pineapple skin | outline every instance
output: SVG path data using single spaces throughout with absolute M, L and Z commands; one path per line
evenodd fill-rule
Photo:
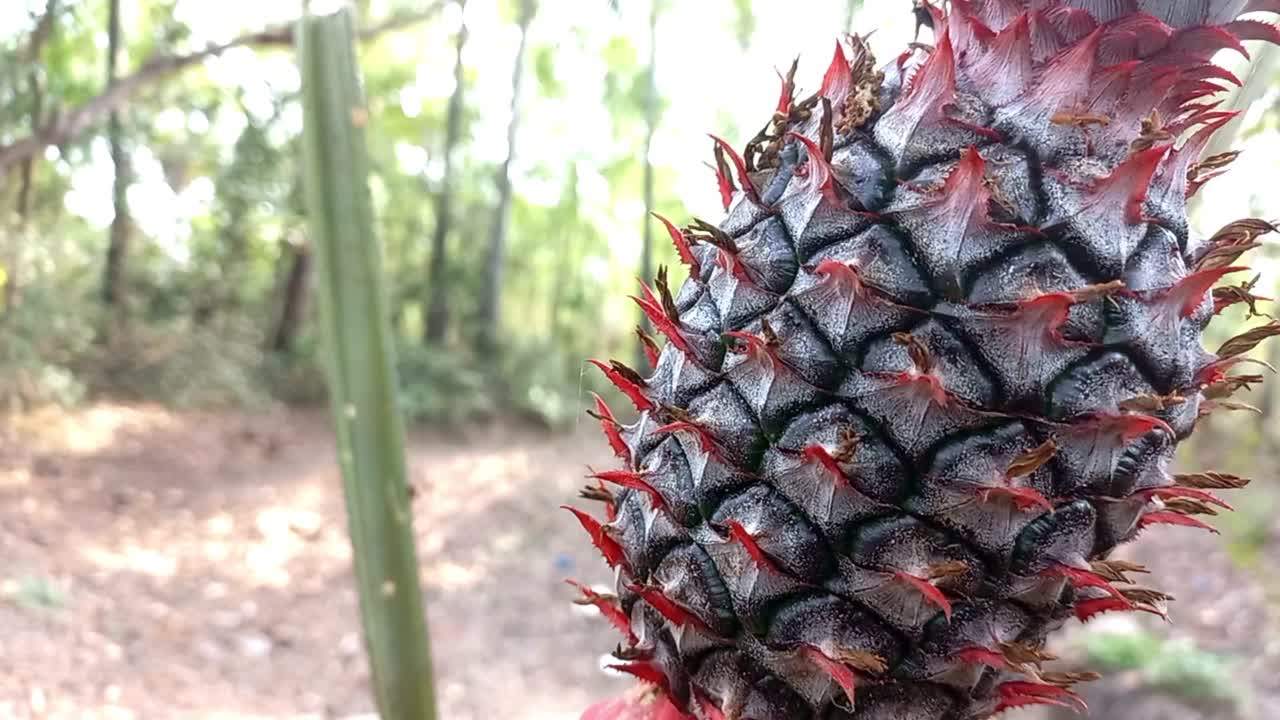
M 788 74 L 774 118 L 740 155 L 718 138 L 714 148 L 728 217 L 717 227 L 699 221 L 683 230 L 663 220 L 691 275 L 673 295 L 664 273 L 637 300 L 667 344 L 647 341 L 653 367 L 646 377 L 620 363 L 595 363 L 637 405 L 639 421 L 623 427 L 599 397 L 595 411 L 622 467 L 597 473 L 582 496 L 603 502 L 603 519 L 573 510 L 617 575 L 617 594 L 581 593 L 623 632 L 617 666 L 654 686 L 682 713 L 711 720 L 852 719 L 863 720 L 976 720 L 1032 703 L 1084 707 L 1071 687 L 1089 675 L 1052 672 L 1043 642 L 1062 623 L 1116 610 L 1165 614 L 1166 595 L 1138 583 L 1142 568 L 1108 558 L 1113 549 L 1155 524 L 1211 528 L 1197 517 L 1221 502 L 1211 491 L 1242 486 L 1245 480 L 1219 473 L 1170 474 L 1171 455 L 1202 417 L 1252 380 L 1239 379 L 1238 357 L 1280 327 L 1264 325 L 1210 353 L 1199 344 L 1203 328 L 1227 304 L 1252 301 L 1247 287 L 1213 290 L 1269 223 L 1244 219 L 1205 239 L 1188 228 L 1185 201 L 1229 159 L 1199 157 L 1226 120 L 1213 96 L 1235 79 L 1209 62 L 1213 53 L 1246 39 L 1276 41 L 1280 32 L 1248 13 L 1280 11 L 1276 1 L 952 0 L 947 12 L 927 5 L 935 40 L 877 69 L 860 38 L 840 44 L 817 95 L 798 101 Z

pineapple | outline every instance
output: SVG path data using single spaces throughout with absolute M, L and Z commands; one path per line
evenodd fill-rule
M 690 277 L 673 293 L 665 270 L 636 299 L 666 345 L 640 332 L 653 367 L 644 374 L 619 363 L 593 361 L 636 406 L 640 418 L 624 427 L 599 397 L 594 411 L 622 467 L 594 472 L 583 497 L 600 503 L 595 513 L 572 509 L 617 576 L 616 596 L 581 588 L 579 602 L 595 605 L 621 632 L 617 668 L 640 677 L 662 701 L 659 717 L 713 720 L 975 720 L 1030 704 L 1084 707 L 1072 686 L 1091 676 L 1052 670 L 1044 640 L 1061 625 L 1111 611 L 1165 614 L 1168 596 L 1144 584 L 1142 566 L 1109 557 L 1117 546 L 1158 524 L 1213 529 L 1198 517 L 1226 504 L 1213 491 L 1241 487 L 1244 479 L 1220 473 L 1171 474 L 1171 455 L 1203 416 L 1261 378 L 1243 369 L 1244 354 L 1280 327 L 1264 324 L 1208 353 L 1200 344 L 1201 331 L 1224 306 L 1255 302 L 1248 283 L 1215 287 L 1241 271 L 1237 259 L 1273 227 L 1262 220 L 1241 220 L 1206 239 L 1188 228 L 1186 200 L 1235 156 L 1200 157 L 1216 131 L 1232 118 L 1213 97 L 1238 79 L 1210 60 L 1219 49 L 1244 50 L 1241 40 L 1280 41 L 1280 30 L 1250 14 L 1280 11 L 1277 0 L 951 0 L 947 9 L 920 4 L 933 45 L 916 44 L 882 68 L 856 35 L 841 42 L 816 94 L 799 100 L 792 66 L 773 117 L 742 153 L 714 138 L 719 184 L 727 215 L 721 224 L 666 225 Z

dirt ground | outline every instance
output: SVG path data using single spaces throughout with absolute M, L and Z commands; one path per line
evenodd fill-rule
M 327 418 L 315 412 L 174 415 L 158 408 L 106 405 L 69 415 L 51 412 L 22 418 L 0 450 L 0 718 L 339 718 L 371 712 L 340 489 Z M 445 718 L 573 718 L 590 702 L 627 686 L 599 671 L 598 658 L 616 642 L 607 626 L 575 610 L 564 576 L 602 583 L 608 574 L 559 505 L 574 497 L 585 463 L 607 461 L 602 444 L 584 428 L 566 437 L 492 427 L 455 436 L 413 432 L 410 464 L 442 708 Z
M 373 712 L 358 627 L 341 495 L 327 419 L 319 412 L 276 410 L 255 413 L 175 414 L 157 407 L 102 405 L 71 413 L 48 411 L 19 417 L 0 433 L 0 718 L 207 719 L 359 717 Z M 452 720 L 519 718 L 570 720 L 591 701 L 622 691 L 628 684 L 601 671 L 602 656 L 617 640 L 604 623 L 571 606 L 567 575 L 598 584 L 609 577 L 570 516 L 555 508 L 574 497 L 586 464 L 607 464 L 608 452 L 587 422 L 566 435 L 491 426 L 458 433 L 412 432 L 410 464 L 443 716 Z M 1280 640 L 1275 631 L 1280 556 L 1264 551 L 1248 571 L 1206 535 L 1176 528 L 1150 533 L 1136 554 L 1159 574 L 1161 587 L 1177 596 L 1172 634 L 1233 659 L 1231 674 L 1246 687 L 1237 708 L 1170 698 L 1130 672 L 1099 684 L 1089 693 L 1099 720 L 1280 718 Z M 1263 541 L 1276 537 L 1268 524 Z

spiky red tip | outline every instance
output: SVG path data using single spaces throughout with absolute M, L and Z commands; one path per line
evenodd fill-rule
M 591 392 L 596 408 L 596 414 L 609 445 L 616 457 L 629 464 L 631 460 L 631 452 L 621 435 L 619 424 L 606 402 L 598 394 Z
M 1001 500 L 1009 502 L 1018 510 L 1023 512 L 1039 507 L 1050 513 L 1055 509 L 1053 503 L 1040 492 L 1031 487 L 1013 484 L 1002 484 L 990 486 L 978 486 L 976 490 L 983 501 L 988 502 L 996 500 Z
M 709 628 L 703 620 L 686 608 L 665 595 L 658 588 L 634 585 L 629 588 L 637 594 L 667 620 L 677 627 L 693 627 L 704 632 L 710 632 Z
M 608 665 L 610 669 L 629 674 L 643 681 L 665 689 L 670 681 L 653 663 L 642 661 L 628 663 Z
M 897 571 L 892 574 L 898 580 L 905 583 L 920 592 L 923 597 L 942 611 L 946 619 L 950 620 L 952 612 L 952 605 L 944 593 L 929 580 L 910 574 L 904 571 Z
M 1200 307 L 1211 288 L 1225 275 L 1249 269 L 1244 267 L 1224 267 L 1197 271 L 1183 278 L 1161 295 L 1158 301 L 1164 307 L 1177 313 L 1178 317 L 1185 318 L 1190 317 Z
M 649 496 L 655 508 L 662 508 L 666 506 L 666 502 L 663 496 L 653 485 L 648 482 L 640 472 L 621 469 L 598 472 L 593 472 L 589 477 L 643 492 Z
M 698 277 L 701 273 L 700 264 L 693 252 L 690 244 L 684 233 L 665 217 L 655 212 L 651 214 L 662 223 L 667 230 L 679 255 L 681 262 L 688 266 L 692 277 Z
M 1205 530 L 1214 534 L 1221 534 L 1216 528 L 1196 518 L 1181 513 L 1170 511 L 1154 511 L 1143 515 L 1138 522 L 1138 528 L 1143 529 L 1153 525 L 1162 524 L 1189 527 Z
M 695 720 L 693 717 L 682 712 L 674 705 L 667 694 L 663 693 L 654 696 L 651 692 L 639 695 L 604 701 L 591 706 L 585 711 L 579 720 Z
M 598 359 L 589 359 L 588 361 L 599 369 L 614 386 L 631 400 L 637 409 L 642 412 L 654 409 L 655 405 L 645 395 L 641 386 L 621 373 L 618 369 Z
M 631 627 L 629 619 L 618 603 L 616 598 L 610 598 L 598 593 L 581 583 L 571 579 L 565 579 L 566 583 L 575 588 L 581 593 L 581 602 L 596 607 L 611 624 L 627 637 L 629 644 L 633 645 L 639 642 Z
M 588 533 L 592 542 L 601 553 L 609 566 L 614 568 L 625 565 L 625 557 L 620 544 L 607 533 L 601 523 L 589 514 L 577 508 L 566 505 L 561 507 L 574 515 L 582 526 Z
M 753 203 L 760 204 L 759 196 L 746 169 L 745 162 L 739 153 L 726 140 L 714 135 L 708 135 L 716 144 L 728 156 L 734 167 L 737 175 L 739 185 Z
M 996 713 L 1009 709 L 1034 705 L 1050 705 L 1070 709 L 1079 713 L 1085 713 L 1088 709 L 1087 705 L 1079 695 L 1066 688 L 1049 684 L 1025 681 L 1010 681 L 1001 684 L 998 688 L 1000 699 Z
M 1085 193 L 1085 207 L 1091 209 L 1094 214 L 1111 216 L 1117 208 L 1123 208 L 1123 220 L 1132 226 L 1143 222 L 1143 206 L 1156 171 L 1170 150 L 1170 146 L 1164 145 L 1131 154 L 1107 176 L 1096 181 Z
M 954 653 L 951 657 L 954 661 L 972 665 L 983 665 L 998 669 L 1003 669 L 1007 667 L 1007 662 L 1002 654 L 988 648 L 977 646 L 971 646 Z
M 820 95 L 829 99 L 833 108 L 838 108 L 844 103 L 852 89 L 852 70 L 841 43 L 837 42 L 832 60 L 825 74 L 819 91 Z
M 787 132 L 789 136 L 799 141 L 805 147 L 809 165 L 807 170 L 806 187 L 811 192 L 819 192 L 824 198 L 833 203 L 839 204 L 839 198 L 832 169 L 819 145 L 805 135 L 795 132 Z
M 1168 486 L 1141 491 L 1140 495 L 1144 497 L 1157 497 L 1161 499 L 1187 498 L 1201 501 L 1230 511 L 1234 509 L 1231 505 L 1207 490 L 1178 486 Z
M 646 284 L 641 283 L 642 297 L 632 296 L 632 300 L 636 302 L 653 325 L 674 345 L 686 354 L 690 354 L 690 347 L 681 330 L 679 318 L 669 317 L 662 303 Z
M 758 566 L 775 571 L 780 571 L 776 563 L 761 547 L 756 538 L 749 533 L 737 520 L 730 520 L 727 524 L 729 538 L 741 544 L 751 558 Z
M 804 448 L 803 459 L 807 462 L 816 463 L 826 470 L 836 484 L 843 485 L 848 484 L 848 480 L 837 461 L 823 445 L 813 444 Z
M 1040 574 L 1047 577 L 1061 577 L 1066 579 L 1076 588 L 1090 587 L 1099 589 L 1115 597 L 1123 597 L 1115 587 L 1108 581 L 1092 571 L 1070 566 L 1062 563 L 1053 563 Z
M 706 453 L 716 457 L 720 455 L 719 448 L 715 440 L 707 430 L 690 421 L 679 421 L 656 428 L 653 433 L 662 433 L 687 432 L 694 434 L 698 439 L 701 450 Z
M 823 670 L 843 691 L 851 707 L 855 706 L 856 674 L 852 668 L 829 657 L 818 647 L 811 645 L 805 645 L 802 651 L 806 658 Z

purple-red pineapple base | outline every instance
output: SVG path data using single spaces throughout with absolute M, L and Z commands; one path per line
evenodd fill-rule
M 1214 98 L 1238 79 L 1209 60 L 1220 49 L 1244 50 L 1241 40 L 1280 41 L 1276 27 L 1243 14 L 1280 11 L 1280 1 L 952 0 L 948 14 L 931 6 L 934 45 L 914 47 L 878 71 L 858 37 L 839 47 L 818 93 L 801 101 L 788 74 L 774 117 L 741 155 L 717 138 L 714 147 L 727 217 L 718 227 L 699 221 L 682 230 L 664 220 L 691 276 L 673 296 L 663 274 L 636 300 L 666 341 L 664 348 L 642 333 L 653 367 L 647 377 L 617 362 L 597 364 L 640 411 L 635 424 L 621 426 L 601 400 L 595 411 L 623 467 L 598 472 L 582 496 L 601 503 L 600 516 L 573 510 L 617 575 L 617 595 L 581 591 L 622 632 L 617 666 L 651 684 L 651 705 L 617 704 L 618 712 L 711 720 L 975 720 L 1031 703 L 1083 706 L 1071 686 L 1092 676 L 1052 670 L 1044 639 L 1065 622 L 1111 612 L 1165 613 L 1168 597 L 1145 584 L 1143 567 L 1108 558 L 1114 548 L 1157 524 L 1212 529 L 1198 517 L 1225 505 L 1212 491 L 1240 487 L 1245 480 L 1221 473 L 1170 474 L 1173 449 L 1209 411 L 1239 406 L 1229 396 L 1259 381 L 1241 356 L 1280 327 L 1262 323 L 1211 353 L 1200 346 L 1201 331 L 1226 306 L 1255 301 L 1246 278 L 1236 261 L 1273 227 L 1260 219 L 1236 222 L 1206 240 L 1187 226 L 1186 200 L 1235 156 L 1201 157 L 1213 134 L 1231 118 Z

